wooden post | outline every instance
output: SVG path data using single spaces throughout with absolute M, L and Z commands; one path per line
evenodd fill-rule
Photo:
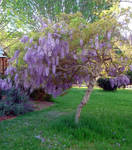
M 4 58 L 2 58 L 2 74 L 4 74 Z
M 8 59 L 9 58 L 1 57 L 0 58 L 0 73 L 3 74 L 4 74 L 6 69 L 8 65 L 7 61 Z

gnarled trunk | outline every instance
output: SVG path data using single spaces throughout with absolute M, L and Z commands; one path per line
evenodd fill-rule
M 91 93 L 93 89 L 96 79 L 95 79 L 91 80 L 91 81 L 86 92 L 84 97 L 83 98 L 83 99 L 80 104 L 79 104 L 76 112 L 75 121 L 76 125 L 79 121 L 81 111 L 84 106 L 85 105 L 86 105 L 89 99 Z

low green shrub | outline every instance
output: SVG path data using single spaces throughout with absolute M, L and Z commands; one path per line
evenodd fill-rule
M 4 79 L 7 78 L 7 75 L 3 74 L 0 74 L 0 79 Z
M 16 89 L 12 88 L 12 89 L 6 91 L 2 91 L 2 95 L 0 101 L 0 116 L 16 116 L 21 114 L 25 114 L 25 113 L 33 111 L 33 106 L 29 100 L 29 97 L 23 93 L 18 89 Z
M 52 96 L 44 92 L 44 90 L 40 88 L 41 89 L 37 89 L 33 91 L 30 95 L 30 96 L 32 99 L 33 100 L 47 101 L 52 101 Z
M 99 78 L 97 81 L 98 86 L 101 88 L 103 88 L 103 90 L 108 91 L 115 91 L 117 88 L 117 86 L 112 87 L 110 81 L 110 79 L 108 78 Z
M 130 86 L 132 83 L 132 71 L 128 71 L 126 74 L 130 80 Z

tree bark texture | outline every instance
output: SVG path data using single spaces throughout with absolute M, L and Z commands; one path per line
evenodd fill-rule
M 84 97 L 83 98 L 83 99 L 79 105 L 78 105 L 75 118 L 75 123 L 78 124 L 80 116 L 80 114 L 82 109 L 87 103 L 89 99 L 91 93 L 95 84 L 96 79 L 93 79 L 90 83 Z

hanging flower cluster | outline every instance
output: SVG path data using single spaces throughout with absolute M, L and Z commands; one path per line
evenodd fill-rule
M 0 79 L 0 89 L 5 90 L 11 89 L 13 86 L 12 82 L 9 78 L 7 79 Z

